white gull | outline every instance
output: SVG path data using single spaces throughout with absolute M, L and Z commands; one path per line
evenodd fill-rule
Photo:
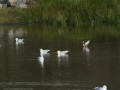
M 15 41 L 16 39 L 16 43 L 22 43 L 24 39 L 20 39 L 16 38 Z
M 40 49 L 39 49 L 41 54 L 47 54 L 50 50 L 51 49 L 43 50 L 42 48 Z
M 69 52 L 69 50 L 62 51 L 58 50 L 57 53 L 59 56 L 62 56 L 67 55 L 65 54 Z
M 107 90 L 107 86 L 105 85 L 102 86 L 104 87 L 96 87 L 93 89 L 98 90 Z
M 84 47 L 87 47 L 90 42 L 90 40 L 89 40 L 86 42 L 83 41 L 82 43 Z

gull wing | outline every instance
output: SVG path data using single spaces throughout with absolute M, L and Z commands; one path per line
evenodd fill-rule
M 48 49 L 43 51 L 46 53 L 50 51 L 49 49 Z
M 22 41 L 25 39 L 20 39 Z
M 96 87 L 93 89 L 98 90 L 103 90 L 103 88 L 101 87 Z
M 64 51 L 61 51 L 61 53 L 66 53 L 70 51 L 68 50 Z
M 87 46 L 90 42 L 90 40 L 85 43 Z

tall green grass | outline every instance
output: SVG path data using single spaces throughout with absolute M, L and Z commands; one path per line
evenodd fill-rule
M 28 22 L 46 22 L 54 24 L 61 25 L 71 24 L 76 25 L 82 23 L 116 23 L 114 24 L 120 23 L 120 1 L 118 0 L 38 0 L 36 5 L 31 5 L 33 6 L 28 7 L 28 9 L 26 9 L 22 10 L 18 13 L 22 16 L 21 21 Z

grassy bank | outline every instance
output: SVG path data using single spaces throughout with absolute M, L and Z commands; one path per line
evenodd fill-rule
M 21 21 L 28 22 L 47 22 L 55 24 L 64 25 L 69 23 L 70 24 L 90 23 L 120 23 L 120 1 L 118 0 L 38 0 L 38 4 L 37 2 L 36 6 L 33 6 L 27 9 L 23 10 L 20 12 L 19 13 L 22 17 Z
M 34 5 L 28 6 L 28 8 L 26 9 L 21 9 L 15 8 L 13 11 L 12 8 L 8 8 L 6 9 L 0 10 L 1 14 L 1 19 L 0 23 L 13 23 L 30 22 L 46 22 L 59 25 L 64 25 L 69 24 L 78 25 L 81 23 L 116 23 L 114 24 L 120 23 L 120 1 L 118 0 L 38 0 L 36 4 Z
M 13 11 L 11 7 L 10 8 L 6 8 L 2 9 L 0 7 L 0 24 L 5 24 L 12 23 L 16 23 L 20 21 L 18 20 L 16 20 L 20 17 L 17 12 Z

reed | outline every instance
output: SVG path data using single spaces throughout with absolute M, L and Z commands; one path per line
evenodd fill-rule
M 114 24 L 120 23 L 120 1 L 118 0 L 38 0 L 37 4 L 35 6 L 31 6 L 26 9 L 20 11 L 19 14 L 22 16 L 21 21 L 28 22 L 46 22 L 58 25 L 63 25 L 70 24 L 77 25 L 81 23 L 116 23 Z

